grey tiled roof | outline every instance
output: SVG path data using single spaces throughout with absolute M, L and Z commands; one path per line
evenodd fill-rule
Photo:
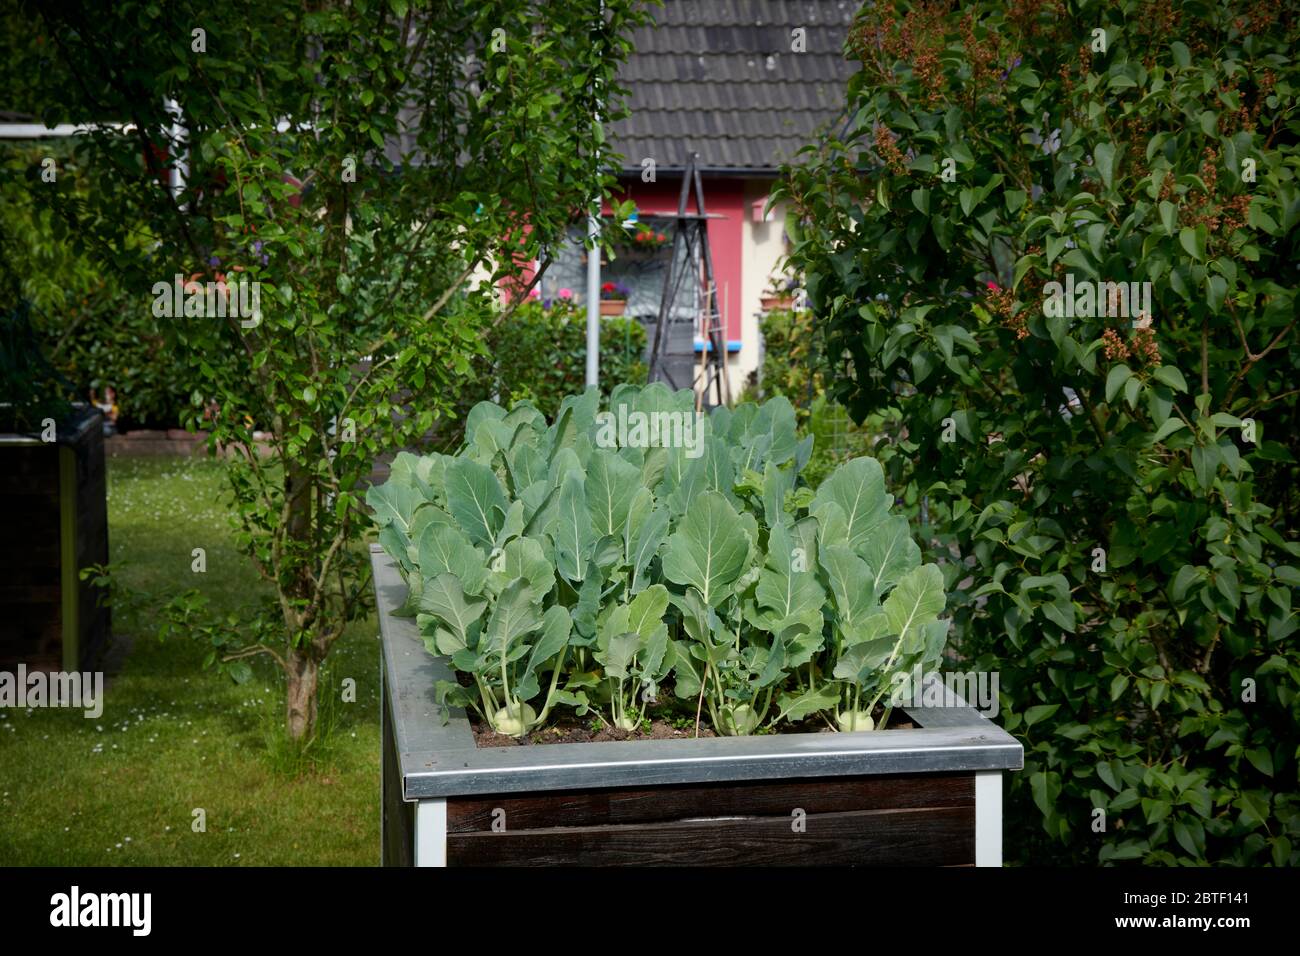
M 860 7 L 858 0 L 666 0 L 653 13 L 656 22 L 633 32 L 634 51 L 620 73 L 621 84 L 628 89 L 629 117 L 611 124 L 607 133 L 629 169 L 640 169 L 642 157 L 653 157 L 659 168 L 681 167 L 690 151 L 698 152 L 703 167 L 773 171 L 811 139 L 816 129 L 839 115 L 853 65 L 842 53 L 851 19 Z M 806 29 L 806 53 L 791 52 L 792 29 Z

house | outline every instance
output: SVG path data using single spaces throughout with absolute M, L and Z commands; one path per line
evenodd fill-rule
M 720 310 L 725 318 L 731 383 L 735 392 L 761 361 L 759 326 L 762 298 L 786 250 L 783 208 L 766 208 L 766 200 L 783 164 L 814 139 L 819 128 L 839 119 L 852 66 L 842 52 L 847 33 L 860 4 L 854 0 L 667 0 L 653 11 L 655 22 L 633 32 L 633 51 L 620 74 L 631 114 L 607 127 L 607 137 L 622 158 L 619 198 L 631 198 L 637 205 L 639 223 L 668 238 L 677 208 L 683 170 L 690 153 L 697 153 L 709 220 L 708 229 Z M 602 266 L 602 278 L 617 281 L 630 289 L 626 313 L 653 322 L 658 312 L 669 246 L 644 251 L 628 241 L 628 253 Z M 568 286 L 580 298 L 585 287 L 585 257 L 576 244 L 552 263 L 542 281 L 544 295 Z M 699 302 L 676 298 L 677 314 L 690 315 Z
M 627 314 L 652 323 L 659 313 L 683 168 L 690 154 L 699 155 L 718 305 L 725 323 L 733 395 L 762 361 L 759 322 L 762 298 L 786 250 L 783 208 L 766 208 L 766 200 L 782 165 L 842 114 L 846 84 L 854 71 L 842 49 L 861 0 L 667 0 L 650 11 L 654 22 L 633 31 L 631 52 L 619 75 L 628 92 L 629 116 L 608 124 L 605 136 L 621 159 L 619 193 L 637 203 L 639 224 L 666 238 L 664 244 L 627 242 L 625 252 L 603 266 L 604 278 L 629 287 Z M 558 254 L 541 281 L 541 295 L 551 296 L 568 287 L 580 301 L 587 284 L 580 225 L 570 246 Z M 699 312 L 701 289 L 688 283 L 672 301 L 673 318 L 694 318 Z M 397 162 L 414 151 L 413 131 L 388 147 L 389 158 Z M 68 134 L 73 127 L 54 131 L 19 123 L 16 135 Z M 179 174 L 171 171 L 173 189 L 181 186 Z M 692 345 L 689 335 L 682 351 L 689 355 Z M 624 229 L 626 224 L 607 221 L 610 228 Z

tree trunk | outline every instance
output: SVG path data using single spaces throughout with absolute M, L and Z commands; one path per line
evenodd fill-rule
M 286 621 L 291 637 L 298 635 L 304 624 L 310 630 L 311 624 L 303 619 L 299 610 L 313 598 L 311 563 L 303 555 L 311 552 L 313 533 L 311 507 L 312 500 L 310 476 L 300 462 L 286 460 L 286 490 L 289 506 L 286 534 L 298 564 L 293 570 L 287 591 L 294 602 L 293 610 Z M 316 731 L 318 674 L 321 657 L 313 640 L 304 640 L 301 646 L 291 646 L 287 649 L 286 714 L 286 730 L 291 741 L 303 744 L 312 739 Z
M 317 691 L 319 672 L 319 663 L 311 647 L 290 649 L 288 658 L 286 727 L 290 739 L 299 743 L 305 743 L 314 737 L 316 729 L 317 714 Z

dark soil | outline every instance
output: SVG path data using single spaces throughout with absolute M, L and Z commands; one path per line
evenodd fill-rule
M 477 747 L 495 747 L 663 739 L 688 739 L 696 737 L 693 720 L 678 720 L 672 723 L 665 719 L 652 719 L 649 732 L 643 731 L 626 732 L 602 725 L 594 731 L 589 722 L 570 715 L 557 718 L 546 729 L 533 732 L 525 738 L 517 738 L 493 732 L 486 724 L 471 722 Z M 824 723 L 809 720 L 783 726 L 787 728 L 783 733 L 827 733 L 834 732 Z M 893 711 L 885 730 L 911 729 L 916 726 L 899 711 Z M 702 738 L 717 736 L 703 721 L 698 735 Z M 878 708 L 874 718 L 878 721 L 884 712 Z
M 589 725 L 574 717 L 567 717 L 555 721 L 550 727 L 533 733 L 522 739 L 496 733 L 479 723 L 472 724 L 476 744 L 480 747 L 494 747 L 539 744 L 598 742 L 661 739 L 687 739 L 695 736 L 693 723 L 688 729 L 678 729 L 664 719 L 652 720 L 650 732 L 641 731 L 627 732 L 604 726 L 594 732 Z M 714 737 L 714 733 L 702 724 L 699 737 Z

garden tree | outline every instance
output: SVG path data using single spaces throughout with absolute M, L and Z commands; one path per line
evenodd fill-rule
M 617 115 L 616 68 L 626 52 L 626 31 L 642 14 L 622 0 L 595 5 L 529 0 L 302 3 L 260 0 L 221 5 L 121 3 L 108 10 L 32 4 L 25 26 L 31 39 L 9 69 L 47 77 L 25 106 L 46 123 L 102 123 L 79 139 L 74 161 L 95 188 L 79 196 L 29 170 L 30 189 L 57 212 L 58 228 L 132 289 L 191 368 L 194 426 L 207 428 L 227 467 L 244 550 L 274 585 L 274 599 L 233 628 L 189 621 L 213 643 L 209 659 L 243 680 L 255 655 L 273 657 L 287 678 L 287 733 L 298 742 L 313 737 L 319 667 L 349 621 L 363 613 L 369 582 L 359 536 L 370 522 L 360 495 L 377 453 L 418 442 L 451 406 L 485 324 L 504 320 L 493 290 L 560 241 L 610 181 L 597 178 L 596 90 L 605 116 Z M 182 315 L 167 311 L 176 275 L 215 285 L 206 297 L 188 295 Z M 188 596 L 173 608 L 185 615 L 198 607 Z M 172 170 L 180 170 L 183 185 L 167 188 Z M 253 431 L 269 431 L 264 454 Z M 185 575 L 190 557 L 178 556 L 178 577 Z M 131 255 L 146 238 L 148 256 Z
M 35 142 L 13 141 L 0 145 L 0 281 L 6 282 L 0 303 L 25 302 L 38 335 L 41 353 L 66 379 L 59 388 L 66 398 L 85 399 L 88 389 L 102 395 L 105 385 L 113 385 L 120 401 L 121 422 L 143 427 L 177 427 L 189 399 L 183 365 L 156 330 L 151 311 L 139 307 L 139 296 L 122 289 L 115 272 L 103 269 L 88 248 L 76 253 L 68 241 L 54 238 L 54 214 L 28 182 L 27 171 L 43 165 L 57 176 L 74 177 L 75 170 L 68 161 L 74 144 L 69 140 L 44 140 Z M 84 180 L 65 184 L 68 190 L 88 192 L 94 185 Z M 33 358 L 28 354 L 13 357 L 27 367 Z M 0 382 L 0 393 L 12 398 Z
M 1295 637 L 1300 548 L 1296 542 L 1300 340 L 1296 327 L 1300 173 L 1296 12 L 1279 3 L 1022 2 L 1008 4 L 875 3 L 853 25 L 846 49 L 862 66 L 848 86 L 848 126 L 807 151 L 787 190 L 797 209 L 795 262 L 803 268 L 842 400 L 860 417 L 881 411 L 895 427 L 879 452 L 899 493 L 929 502 L 929 551 L 943 560 L 960 652 L 980 668 L 1000 671 L 1007 725 L 1026 742 L 1026 772 L 1014 781 L 1012 809 L 1039 837 L 1019 843 L 1027 859 L 1300 863 L 1300 801 L 1296 796 L 1300 661 Z

